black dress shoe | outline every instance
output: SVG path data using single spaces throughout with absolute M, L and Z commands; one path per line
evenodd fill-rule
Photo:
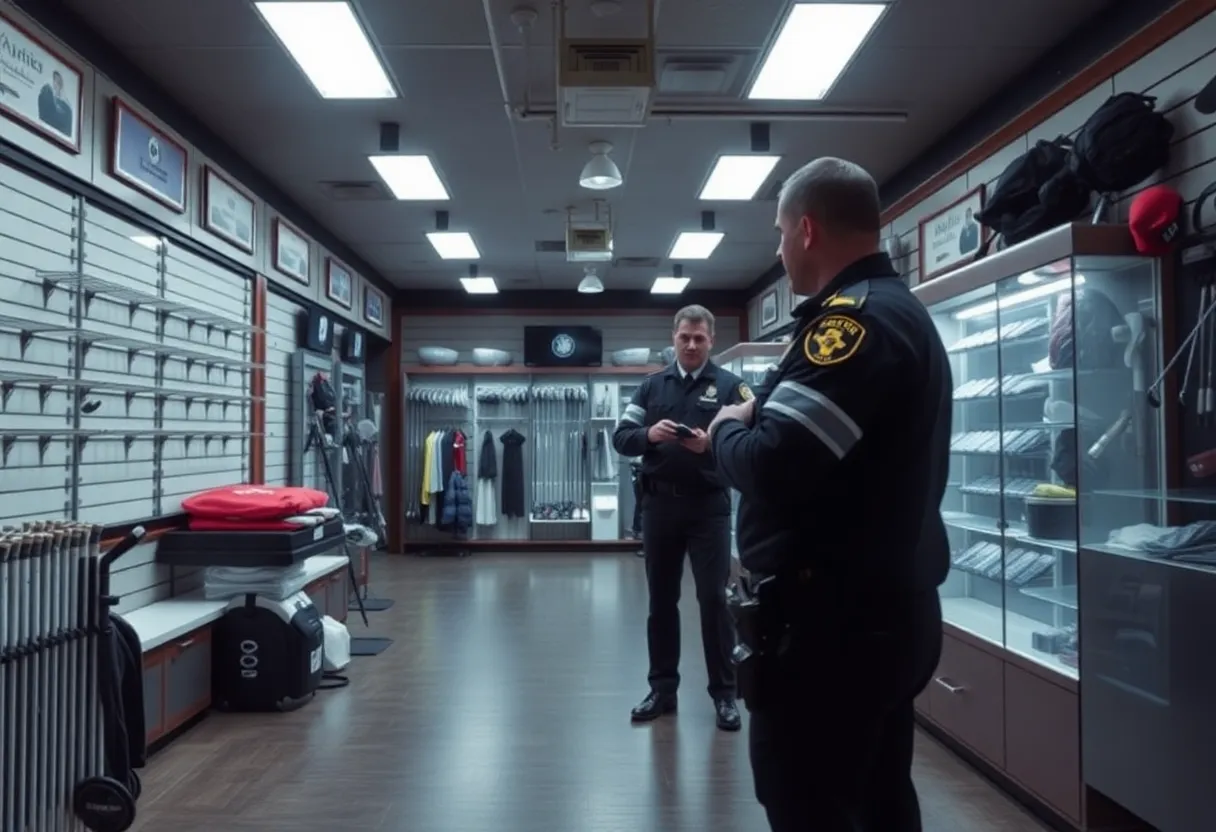
M 717 727 L 724 731 L 738 731 L 741 727 L 741 717 L 735 701 L 731 699 L 718 699 L 715 704 Z
M 652 691 L 631 712 L 632 722 L 646 722 L 654 720 L 666 714 L 673 713 L 677 710 L 677 700 L 674 694 L 662 694 Z

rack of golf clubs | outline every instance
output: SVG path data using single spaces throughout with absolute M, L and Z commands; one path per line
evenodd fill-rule
M 584 384 L 558 383 L 534 384 L 532 388 L 534 437 L 532 511 L 533 537 L 539 539 L 588 539 L 590 518 L 589 503 L 591 460 L 587 425 L 590 418 L 589 388 Z M 565 528 L 545 529 L 540 524 L 562 524 Z
M 440 528 L 442 497 L 432 490 L 423 503 L 423 491 L 432 487 L 424 465 L 428 462 L 427 447 L 429 441 L 433 450 L 458 434 L 464 437 L 467 463 L 473 426 L 472 400 L 468 382 L 436 381 L 414 384 L 407 381 L 405 422 L 406 426 L 405 468 L 406 508 L 406 540 L 413 542 L 449 542 L 468 538 L 469 534 L 455 534 L 452 529 Z M 468 554 L 462 550 L 455 554 Z
M 144 765 L 143 701 L 128 692 L 143 686 L 124 684 L 126 673 L 140 673 L 139 639 L 131 627 L 111 613 L 110 564 L 139 544 L 145 529 L 137 527 L 103 554 L 101 547 L 102 527 L 63 521 L 40 521 L 0 529 L 0 740 L 0 829 L 36 832 L 123 832 L 134 823 L 141 786 L 136 769 Z
M 530 455 L 532 387 L 525 381 L 475 382 L 475 434 L 470 441 L 470 472 L 473 478 L 476 536 L 480 540 L 527 540 L 532 537 L 529 520 L 530 502 L 529 466 L 527 462 Z M 481 477 L 485 453 L 494 453 L 493 470 L 497 473 L 493 479 Z M 512 444 L 515 450 L 508 450 L 508 444 Z

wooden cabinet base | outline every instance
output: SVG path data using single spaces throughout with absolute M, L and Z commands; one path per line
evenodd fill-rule
M 146 743 L 151 744 L 175 731 L 209 709 L 211 704 L 211 660 L 212 632 L 210 624 L 145 653 L 143 657 L 143 676 Z

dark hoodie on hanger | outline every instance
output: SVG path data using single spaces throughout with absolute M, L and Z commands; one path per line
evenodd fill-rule
M 497 450 L 492 432 L 487 430 L 484 434 L 483 440 L 478 459 L 478 465 L 477 476 L 479 480 L 495 480 L 498 474 Z

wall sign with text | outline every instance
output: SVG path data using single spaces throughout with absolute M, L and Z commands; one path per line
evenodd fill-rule
M 353 279 L 351 272 L 332 258 L 328 258 L 326 262 L 326 295 L 330 299 L 347 309 L 353 309 Z
M 0 113 L 38 133 L 74 153 L 80 153 L 83 97 L 83 73 L 23 28 L 0 13 Z
M 248 253 L 254 253 L 256 202 L 242 190 L 207 164 L 202 170 L 202 225 L 209 232 Z
M 189 158 L 187 149 L 138 114 L 120 99 L 115 96 L 113 103 L 111 155 L 111 175 L 134 189 L 139 191 L 178 213 L 186 212 L 187 185 Z
M 310 285 L 310 245 L 309 240 L 280 218 L 275 216 L 272 226 L 272 259 L 275 270 L 305 285 Z
M 368 285 L 364 286 L 364 317 L 367 322 L 380 327 L 384 327 L 384 298 L 379 292 Z
M 985 204 L 985 188 L 981 185 L 940 211 L 921 220 L 919 224 L 919 282 L 927 281 L 973 261 L 985 238 L 985 229 L 979 224 L 978 217 Z

